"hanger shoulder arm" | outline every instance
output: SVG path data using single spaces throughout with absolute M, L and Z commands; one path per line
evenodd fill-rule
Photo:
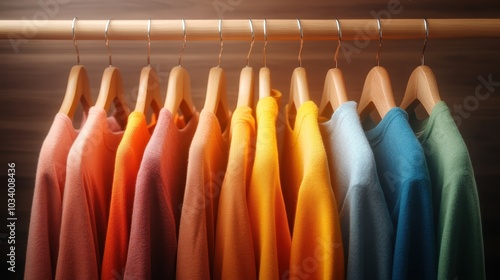
M 403 110 L 412 107 L 418 100 L 426 110 L 429 115 L 437 102 L 441 101 L 437 84 L 436 79 L 431 69 L 427 66 L 419 66 L 414 70 L 410 76 L 405 92 L 403 99 L 400 106 Z
M 108 66 L 104 71 L 101 82 L 98 98 L 95 105 L 96 107 L 104 109 L 107 112 L 113 102 L 116 110 L 115 117 L 123 129 L 125 126 L 127 121 L 127 117 L 129 113 L 129 109 L 126 102 L 125 97 L 123 86 L 122 77 L 119 69 L 113 66 Z
M 266 67 L 262 67 L 259 71 L 259 98 L 261 99 L 265 97 L 271 96 L 271 76 L 270 69 Z
M 254 90 L 254 79 L 253 68 L 247 66 L 242 69 L 240 74 L 239 87 L 237 105 L 237 107 L 244 106 L 253 108 Z
M 220 98 L 222 88 L 223 79 L 225 83 L 225 75 L 223 69 L 219 67 L 213 67 L 210 69 L 207 87 L 206 98 L 204 106 L 204 109 L 208 110 L 214 114 L 217 112 L 217 108 L 219 104 Z
M 188 74 L 187 70 L 180 66 L 176 66 L 171 69 L 169 77 L 165 102 L 164 108 L 165 108 L 173 114 L 176 114 L 179 109 L 181 110 L 183 115 L 187 122 L 195 113 L 195 111 L 191 95 L 191 90 L 189 72 Z
M 71 68 L 68 79 L 68 82 L 64 98 L 59 111 L 67 115 L 72 118 L 76 110 L 77 106 L 81 103 L 85 112 L 87 112 L 92 105 L 92 100 L 87 72 L 82 65 L 76 65 Z
M 121 76 L 118 69 L 115 67 L 110 66 L 105 69 L 102 76 L 98 97 L 96 101 L 95 106 L 103 109 L 106 111 L 109 109 L 117 94 L 117 88 L 118 78 L 121 83 Z
M 319 109 L 320 115 L 324 112 L 329 103 L 334 111 L 342 104 L 348 101 L 345 84 L 341 70 L 337 68 L 331 68 L 327 73 L 325 80 L 323 91 L 322 98 Z
M 290 89 L 289 105 L 296 110 L 304 103 L 310 100 L 310 97 L 308 85 L 306 72 L 303 67 L 298 67 L 293 70 Z
M 209 73 L 209 77 L 208 81 L 206 97 L 204 108 L 217 116 L 220 125 L 223 130 L 229 122 L 229 109 L 227 101 L 226 78 L 225 74 L 223 69 L 219 67 L 212 67 Z
M 363 89 L 358 108 L 358 113 L 363 116 L 374 107 L 382 118 L 388 113 L 388 111 L 396 106 L 389 76 L 385 68 L 376 65 L 368 74 Z
M 138 97 L 136 102 L 135 111 L 142 112 L 144 115 L 147 111 L 148 107 L 152 108 L 154 113 L 158 115 L 160 108 L 160 85 L 158 76 L 155 70 L 149 66 L 145 66 L 141 71 L 139 85 Z

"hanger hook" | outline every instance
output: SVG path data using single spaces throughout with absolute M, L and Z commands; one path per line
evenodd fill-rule
M 298 58 L 299 67 L 302 67 L 302 58 L 301 58 L 303 46 L 303 32 L 300 20 L 301 19 L 297 18 L 297 22 L 300 35 L 300 47 L 299 51 Z
M 342 42 L 342 33 L 340 23 L 338 19 L 339 18 L 335 18 L 336 22 L 338 31 L 338 44 L 335 53 L 334 60 L 335 64 L 335 68 L 337 68 L 338 64 L 338 60 L 337 60 L 340 49 Z
M 186 45 L 186 39 L 187 35 L 186 28 L 185 20 L 183 19 L 182 19 L 183 37 L 183 45 L 180 53 L 179 54 L 178 63 L 180 67 L 181 65 L 181 61 Z
M 380 64 L 380 54 L 382 46 L 382 28 L 380 18 L 377 18 L 377 22 L 379 34 L 379 48 L 376 56 L 377 66 L 381 65 Z
M 150 17 L 148 21 L 147 40 L 148 45 L 147 54 L 147 65 L 150 66 L 150 61 L 151 45 L 150 37 L 151 27 L 151 19 Z
M 105 43 L 108 51 L 109 61 L 109 66 L 112 66 L 112 61 L 111 50 L 109 44 L 108 33 L 109 27 L 111 20 L 112 19 L 109 19 L 106 24 L 105 31 Z
M 421 57 L 421 65 L 423 66 L 425 63 L 425 51 L 428 39 L 428 33 L 429 35 L 427 19 L 425 18 L 423 18 L 425 31 L 425 38 L 423 47 Z
M 75 49 L 77 56 L 77 64 L 80 64 L 80 55 L 78 46 L 76 40 L 75 28 L 77 17 L 75 17 L 72 22 L 72 33 L 73 41 Z
M 263 61 L 264 67 L 267 67 L 266 48 L 268 40 L 267 35 L 267 23 L 265 18 L 263 21 L 263 27 L 264 39 L 263 56 Z
M 254 29 L 253 27 L 253 23 L 251 19 L 249 19 L 249 23 L 251 34 L 251 42 L 249 51 L 247 55 L 247 68 L 249 65 L 249 61 L 250 57 L 253 47 L 255 39 Z
M 220 67 L 222 52 L 223 52 L 223 48 L 224 44 L 223 45 L 222 28 L 222 19 L 219 19 L 218 25 L 218 29 L 220 40 L 220 50 L 218 58 L 218 63 L 217 67 Z

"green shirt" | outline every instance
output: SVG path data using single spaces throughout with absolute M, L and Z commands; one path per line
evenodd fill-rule
M 449 109 L 445 103 L 441 101 L 436 104 L 427 120 L 417 121 L 414 115 L 410 116 L 411 124 L 425 152 L 432 185 L 437 250 L 439 263 L 437 279 L 485 279 L 484 258 L 481 219 L 477 189 L 472 166 L 467 148 L 451 115 Z

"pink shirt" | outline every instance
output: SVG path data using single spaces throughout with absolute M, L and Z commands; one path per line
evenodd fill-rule
M 177 279 L 211 279 L 214 257 L 215 229 L 219 197 L 228 159 L 228 148 L 227 137 L 223 137 L 217 117 L 209 111 L 202 110 L 200 114 L 200 121 L 190 148 L 187 173 L 187 179 L 179 231 L 177 262 Z
M 54 279 L 59 245 L 59 238 L 61 223 L 62 201 L 66 176 L 66 163 L 68 154 L 71 147 L 79 132 L 74 129 L 72 121 L 66 114 L 58 113 L 55 117 L 54 121 L 43 143 L 40 153 L 38 162 L 29 230 L 25 270 L 25 279 Z
M 186 178 L 187 162 L 189 147 L 198 123 L 198 114 L 194 115 L 183 128 L 177 128 L 180 122 L 166 109 L 162 109 L 159 114 L 158 122 L 144 153 L 137 179 L 132 217 L 131 231 L 125 271 L 125 279 L 175 279 L 177 244 L 177 228 L 178 228 Z
M 102 108 L 92 107 L 89 112 L 89 116 L 85 125 L 76 139 L 69 152 L 66 170 L 67 174 L 65 185 L 62 213 L 60 243 L 56 274 L 56 279 L 99 279 L 101 262 L 104 246 L 113 176 L 116 150 L 123 135 L 123 131 L 116 132 L 118 125 L 109 125 L 106 117 L 106 113 Z

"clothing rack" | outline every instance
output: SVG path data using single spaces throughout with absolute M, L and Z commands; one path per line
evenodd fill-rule
M 0 39 L 15 40 L 73 40 L 72 26 L 73 20 L 0 20 Z M 500 19 L 428 19 L 428 38 L 500 38 Z M 221 36 L 225 40 L 232 40 L 251 41 L 251 36 L 248 19 L 222 19 L 222 29 L 219 35 L 219 19 L 202 20 L 196 19 L 187 19 L 185 23 L 187 41 L 220 40 Z M 423 19 L 380 19 L 384 40 L 421 39 L 425 37 L 425 31 Z M 342 33 L 342 40 L 379 40 L 379 33 L 377 19 L 339 19 Z M 111 20 L 108 32 L 108 40 L 146 40 L 148 33 L 148 19 L 144 20 Z M 304 40 L 338 40 L 338 31 L 335 19 L 300 19 Z M 300 35 L 296 19 L 292 19 L 266 19 L 267 40 L 273 41 L 300 40 Z M 150 40 L 182 40 L 184 36 L 184 31 L 181 20 L 161 20 L 151 19 Z M 104 40 L 105 27 L 108 20 L 77 20 L 75 27 L 75 36 L 77 40 Z M 264 19 L 259 19 L 252 20 L 256 40 L 264 41 Z

